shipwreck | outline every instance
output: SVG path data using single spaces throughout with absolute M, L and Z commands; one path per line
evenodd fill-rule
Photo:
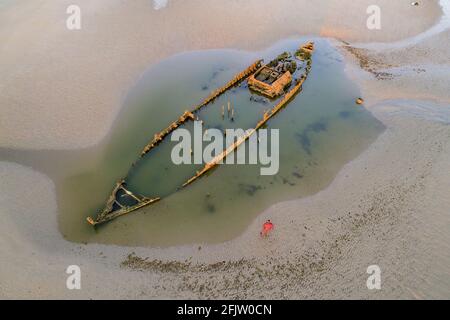
M 262 119 L 256 122 L 254 127 L 239 138 L 231 145 L 226 148 L 211 161 L 207 163 L 180 187 L 185 187 L 193 183 L 221 163 L 221 161 L 235 150 L 279 112 L 299 93 L 310 72 L 312 64 L 312 54 L 314 50 L 314 42 L 308 42 L 300 47 L 294 54 L 284 52 L 267 64 L 263 64 L 263 60 L 257 60 L 223 86 L 215 90 L 198 105 L 186 111 L 176 120 L 154 136 L 149 143 L 145 145 L 137 161 L 139 161 L 146 156 L 169 136 L 175 130 L 187 122 L 199 119 L 198 111 L 202 108 L 206 107 L 212 102 L 227 91 L 247 80 L 249 91 L 271 99 L 279 99 L 275 105 L 264 113 Z M 107 222 L 162 200 L 159 196 L 149 197 L 134 193 L 127 188 L 126 179 L 122 178 L 117 182 L 108 198 L 104 207 L 96 216 L 87 218 L 88 223 L 94 226 Z M 234 111 L 228 103 L 228 111 L 233 119 Z M 221 113 L 223 118 L 225 111 L 224 106 Z M 297 70 L 305 70 L 301 73 Z

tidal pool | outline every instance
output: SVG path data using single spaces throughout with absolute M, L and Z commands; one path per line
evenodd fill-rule
M 362 107 L 355 104 L 355 98 L 360 95 L 357 87 L 345 76 L 343 59 L 338 51 L 325 39 L 313 39 L 316 45 L 311 72 L 303 87 L 303 91 L 269 122 L 266 127 L 280 129 L 280 170 L 275 176 L 260 176 L 260 165 L 222 165 L 187 188 L 177 190 L 201 165 L 174 165 L 170 159 L 170 152 L 175 143 L 168 139 L 155 149 L 130 172 L 130 166 L 138 157 L 142 149 L 154 135 L 209 94 L 212 90 L 224 84 L 240 71 L 259 58 L 269 61 L 284 51 L 293 51 L 310 38 L 283 40 L 264 51 L 251 53 L 237 50 L 213 50 L 184 53 L 169 58 L 150 68 L 131 91 L 108 137 L 99 145 L 89 149 L 70 151 L 26 151 L 0 150 L 0 158 L 25 164 L 49 175 L 56 184 L 60 231 L 69 241 L 148 246 L 165 246 L 201 242 L 214 243 L 229 240 L 243 232 L 257 215 L 274 203 L 310 195 L 323 189 L 329 184 L 343 165 L 357 156 L 384 130 L 384 126 Z M 247 129 L 253 127 L 267 109 L 274 105 L 274 101 L 251 99 L 245 83 L 228 92 L 207 107 L 202 115 L 208 126 L 221 128 L 240 127 Z M 150 197 L 165 196 L 161 201 L 96 228 L 91 227 L 85 219 L 101 210 L 116 181 L 126 176 L 130 189 Z M 235 123 L 221 117 L 221 107 L 229 101 L 235 107 Z

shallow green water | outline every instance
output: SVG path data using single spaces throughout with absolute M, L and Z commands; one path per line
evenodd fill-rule
M 280 129 L 280 170 L 276 176 L 260 176 L 260 165 L 223 165 L 185 189 L 176 192 L 177 187 L 191 177 L 200 166 L 189 165 L 174 166 L 170 160 L 170 153 L 174 143 L 167 141 L 154 150 L 129 173 L 128 170 L 144 146 L 154 134 L 165 127 L 183 112 L 203 99 L 211 90 L 224 84 L 238 72 L 260 57 L 268 61 L 284 51 L 293 51 L 307 39 L 284 40 L 263 52 L 253 53 L 230 50 L 219 50 L 185 53 L 170 58 L 149 69 L 130 94 L 109 136 L 99 147 L 78 151 L 28 153 L 27 163 L 48 174 L 56 181 L 58 201 L 60 230 L 68 240 L 83 242 L 95 242 L 134 245 L 169 245 L 198 242 L 218 242 L 230 239 L 242 233 L 256 215 L 275 203 L 312 194 L 326 187 L 344 164 L 355 157 L 373 141 L 383 129 L 382 125 L 363 108 L 353 102 L 359 95 L 358 88 L 345 77 L 341 55 L 325 40 L 316 39 L 316 52 L 313 57 L 313 68 L 301 92 L 287 107 L 268 123 L 268 128 Z M 239 127 L 246 129 L 253 127 L 262 116 L 263 111 L 272 107 L 275 102 L 265 103 L 250 101 L 248 89 L 242 86 L 234 89 L 207 107 L 201 115 L 207 125 L 220 128 Z M 115 182 L 128 174 L 129 189 L 148 196 L 166 196 L 162 201 L 94 229 L 84 222 L 87 216 L 92 216 L 101 209 Z M 229 100 L 236 109 L 235 123 L 221 117 L 221 107 Z M 25 156 L 18 154 L 14 158 Z

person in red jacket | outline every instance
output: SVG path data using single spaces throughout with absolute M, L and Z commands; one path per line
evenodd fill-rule
M 267 220 L 263 225 L 262 230 L 260 233 L 261 236 L 267 236 L 268 234 L 274 227 L 273 222 L 272 224 L 271 220 Z

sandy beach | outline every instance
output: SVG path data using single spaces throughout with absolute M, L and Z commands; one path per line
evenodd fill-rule
M 267 209 L 237 238 L 222 244 L 201 244 L 164 248 L 136 248 L 66 242 L 58 230 L 55 184 L 43 174 L 15 163 L 0 161 L 0 298 L 13 298 L 114 298 L 322 298 L 413 299 L 450 298 L 450 196 L 450 107 L 449 86 L 450 26 L 415 42 L 414 38 L 439 23 L 443 13 L 438 1 L 426 1 L 415 7 L 408 1 L 313 1 L 277 1 L 276 5 L 260 1 L 169 1 L 167 6 L 156 11 L 148 1 L 78 1 L 83 11 L 83 30 L 69 33 L 65 27 L 65 9 L 71 1 L 36 1 L 4 4 L 0 12 L 0 147 L 18 149 L 75 149 L 96 145 L 107 136 L 129 89 L 149 66 L 168 56 L 184 51 L 217 48 L 261 49 L 282 38 L 305 35 L 330 37 L 346 57 L 347 73 L 360 87 L 368 110 L 387 127 L 371 146 L 343 168 L 328 187 L 313 196 L 277 204 Z M 382 9 L 382 31 L 371 31 L 366 28 L 366 7 L 377 3 Z M 82 290 L 67 290 L 65 269 L 74 263 L 82 269 Z M 382 269 L 382 289 L 371 291 L 366 288 L 367 266 L 377 264 Z M 258 229 L 267 218 L 275 222 L 276 230 L 269 238 L 261 240 Z M 385 43 L 390 44 L 388 49 L 376 50 Z
M 121 106 L 124 97 L 146 68 L 164 58 L 183 51 L 222 48 L 234 48 L 251 50 L 260 49 L 286 37 L 301 35 L 317 35 L 336 37 L 348 41 L 393 41 L 414 35 L 432 26 L 441 15 L 441 10 L 436 1 L 426 1 L 418 8 L 410 6 L 408 1 L 360 1 L 356 4 L 350 1 L 279 1 L 275 6 L 265 0 L 265 4 L 275 11 L 267 11 L 259 0 L 237 1 L 226 5 L 217 0 L 208 2 L 208 14 L 203 13 L 204 1 L 170 1 L 166 8 L 154 11 L 149 1 L 135 1 L 125 4 L 121 1 L 78 1 L 83 13 L 83 28 L 76 32 L 69 32 L 66 28 L 66 9 L 71 2 L 67 0 L 55 2 L 37 0 L 8 6 L 0 12 L 1 63 L 0 73 L 9 77 L 2 77 L 0 84 L 2 91 L 0 102 L 2 114 L 0 118 L 0 146 L 19 148 L 48 149 L 68 149 L 85 147 L 97 144 L 106 136 Z M 382 30 L 371 31 L 366 28 L 366 7 L 372 4 L 379 4 L 383 13 Z

